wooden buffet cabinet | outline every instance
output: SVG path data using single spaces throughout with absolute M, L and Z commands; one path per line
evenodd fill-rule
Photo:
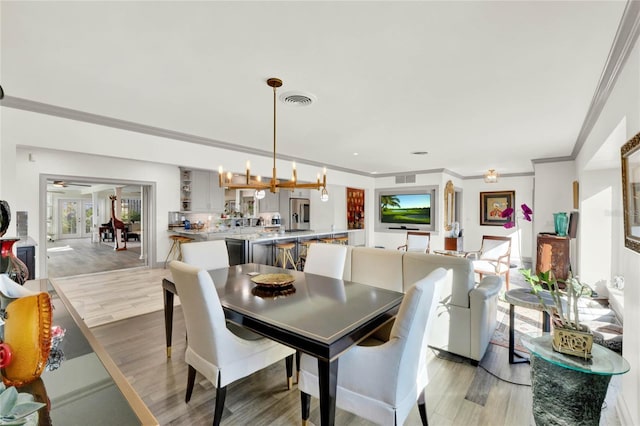
M 564 280 L 568 277 L 570 269 L 570 238 L 567 236 L 561 237 L 551 233 L 539 233 L 537 237 L 537 250 L 536 273 L 552 270 L 557 278 Z

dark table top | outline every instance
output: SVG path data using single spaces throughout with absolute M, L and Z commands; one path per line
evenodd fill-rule
M 332 359 L 394 316 L 403 298 L 402 293 L 333 278 L 258 264 L 245 264 L 209 271 L 228 319 L 295 348 L 321 358 Z M 289 294 L 279 295 L 261 292 L 251 280 L 253 273 L 290 273 L 295 279 L 293 284 L 295 291 Z

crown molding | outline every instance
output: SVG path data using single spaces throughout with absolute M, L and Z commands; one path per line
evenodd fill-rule
M 598 119 L 609 97 L 622 70 L 632 51 L 640 33 L 640 1 L 634 0 L 628 0 L 615 36 L 601 76 L 582 126 L 578 136 L 571 155 L 571 159 L 575 159 L 584 145 L 590 133 Z

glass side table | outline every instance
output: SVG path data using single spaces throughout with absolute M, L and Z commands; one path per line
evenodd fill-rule
M 601 409 L 606 395 L 611 376 L 627 373 L 631 366 L 622 356 L 602 346 L 594 344 L 592 350 L 592 358 L 588 360 L 555 352 L 552 347 L 552 335 L 545 333 L 542 337 L 523 338 L 523 345 L 531 351 L 531 372 L 534 419 L 537 425 L 564 424 L 599 425 Z

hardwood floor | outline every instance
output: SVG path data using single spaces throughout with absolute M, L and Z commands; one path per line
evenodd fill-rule
M 47 242 L 47 274 L 48 278 L 65 277 L 145 266 L 145 260 L 140 258 L 140 243 L 129 242 L 127 250 L 121 251 L 115 251 L 112 243 L 93 243 L 89 237 L 79 239 L 66 239 Z
M 112 322 L 92 328 L 92 332 L 105 348 L 162 425 L 202 425 L 212 423 L 215 391 L 212 384 L 198 376 L 192 399 L 187 405 L 184 401 L 188 368 L 184 362 L 185 328 L 181 308 L 177 305 L 174 314 L 173 357 L 166 359 L 163 314 L 160 310 Z M 532 400 L 528 364 L 509 365 L 507 348 L 491 344 L 487 353 L 478 367 L 456 356 L 432 350 L 428 353 L 430 382 L 427 388 L 427 410 L 430 425 L 534 425 L 531 409 Z M 222 425 L 300 425 L 300 403 L 297 388 L 287 391 L 283 361 L 228 386 Z M 161 269 L 139 269 L 63 279 L 74 284 L 72 303 L 80 303 L 86 311 L 86 318 L 113 316 L 113 312 L 126 312 L 132 315 L 147 302 L 154 299 L 162 300 L 160 278 L 169 271 Z M 601 425 L 618 426 L 620 422 L 615 412 L 615 400 L 619 387 L 619 377 L 614 377 L 606 401 L 607 405 L 602 414 Z M 336 425 L 367 425 L 372 424 L 345 411 L 337 410 Z M 313 398 L 310 421 L 314 424 L 319 425 L 318 401 Z M 412 425 L 421 424 L 415 406 L 405 424 Z

